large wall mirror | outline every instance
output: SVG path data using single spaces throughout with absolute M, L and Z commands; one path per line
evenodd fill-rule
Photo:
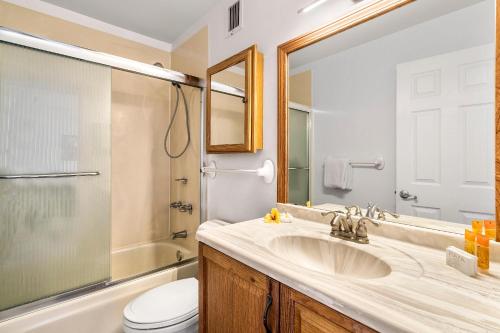
M 365 207 L 371 202 L 410 221 L 423 221 L 439 229 L 445 225 L 453 230 L 461 230 L 474 219 L 495 220 L 495 51 L 496 29 L 495 0 L 380 0 L 358 5 L 353 12 L 327 26 L 279 46 L 279 150 L 278 201 L 322 208 L 351 205 Z
M 257 51 L 257 47 L 255 45 L 209 68 L 207 72 L 206 145 L 207 153 L 230 153 L 253 152 L 262 148 L 262 129 L 263 63 L 262 54 Z

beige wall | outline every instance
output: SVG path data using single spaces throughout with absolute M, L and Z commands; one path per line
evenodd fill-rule
M 189 179 L 186 185 L 173 181 L 171 188 L 171 200 L 192 203 L 194 209 L 192 216 L 172 209 L 170 214 L 172 231 L 188 230 L 188 239 L 178 241 L 193 250 L 193 255 L 197 255 L 197 243 L 195 239 L 195 234 L 200 222 L 200 148 L 200 139 L 199 134 L 202 126 L 201 121 L 201 96 L 200 89 L 187 87 L 183 87 L 186 93 L 190 109 L 191 143 L 186 152 L 181 158 L 171 160 L 172 179 L 185 177 Z M 205 78 L 208 64 L 208 28 L 203 28 L 189 39 L 175 49 L 172 53 L 172 69 L 199 77 Z M 173 132 L 175 139 L 171 146 L 174 153 L 181 150 L 186 141 L 184 112 L 181 112 L 174 125 Z M 172 100 L 176 97 L 172 94 Z
M 289 81 L 289 101 L 312 107 L 312 82 L 311 72 L 312 71 L 309 70 L 290 76 Z
M 170 113 L 170 85 L 166 82 L 114 70 L 112 76 L 112 243 L 113 249 L 164 238 L 169 236 L 170 169 L 169 160 L 164 154 L 162 145 L 164 132 L 168 124 Z M 171 64 L 171 57 L 169 53 L 134 42 L 20 7 L 0 1 L 0 25 L 20 31 L 95 50 L 109 53 L 152 64 L 159 61 L 168 69 Z M 199 129 L 193 127 L 193 134 Z

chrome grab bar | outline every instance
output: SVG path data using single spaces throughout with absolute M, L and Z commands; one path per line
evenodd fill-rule
M 0 180 L 23 179 L 29 179 L 52 178 L 66 178 L 71 177 L 92 176 L 96 176 L 100 175 L 100 172 L 96 171 L 92 172 L 86 172 L 64 173 L 58 173 L 36 174 L 28 174 L 6 175 L 0 175 Z

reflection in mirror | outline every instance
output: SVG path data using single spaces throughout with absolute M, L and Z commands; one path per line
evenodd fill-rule
M 212 130 L 210 140 L 212 145 L 233 144 L 245 144 L 245 84 L 246 80 L 245 73 L 245 66 L 246 62 L 244 61 L 225 69 L 211 76 L 211 122 Z
M 494 79 L 495 0 L 461 0 L 447 1 L 421 0 L 412 3 L 293 53 L 289 54 L 288 108 L 288 202 L 302 205 L 309 201 L 322 208 L 358 204 L 365 208 L 368 202 L 374 202 L 378 207 L 400 214 L 459 223 L 469 223 L 473 219 L 495 219 L 494 186 Z

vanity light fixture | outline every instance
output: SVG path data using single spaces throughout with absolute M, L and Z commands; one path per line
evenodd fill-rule
M 313 1 L 307 5 L 301 8 L 296 12 L 299 14 L 306 13 L 323 4 L 329 0 L 315 0 Z

